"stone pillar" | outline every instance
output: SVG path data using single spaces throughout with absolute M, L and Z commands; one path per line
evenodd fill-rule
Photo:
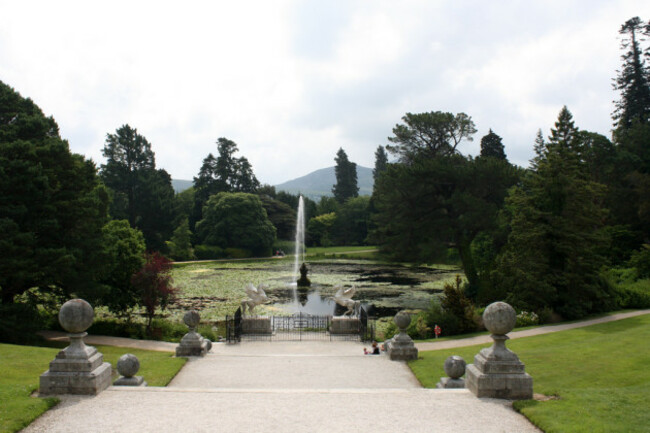
M 114 386 L 147 386 L 147 383 L 144 381 L 142 376 L 135 376 L 138 371 L 139 371 L 140 365 L 138 358 L 132 354 L 125 354 L 120 357 L 117 364 L 117 368 L 118 372 L 121 376 L 114 382 Z
M 467 368 L 466 380 L 468 389 L 478 397 L 487 397 L 517 400 L 518 399 L 531 399 L 533 394 L 533 378 L 525 372 L 525 366 L 514 353 L 505 347 L 505 341 L 510 338 L 505 335 L 514 328 L 516 321 L 516 312 L 509 304 L 502 302 L 495 302 L 487 307 L 482 315 L 485 327 L 491 332 L 494 343 L 492 347 L 483 349 L 474 357 L 474 364 L 470 364 Z
M 204 356 L 211 349 L 211 343 L 196 332 L 196 328 L 200 322 L 200 314 L 195 310 L 190 310 L 184 315 L 183 320 L 190 330 L 181 340 L 180 344 L 176 348 L 176 356 Z
M 83 299 L 73 299 L 68 301 L 62 306 L 58 316 L 61 326 L 69 333 L 70 345 L 58 353 L 54 360 L 50 362 L 50 369 L 40 376 L 39 394 L 43 395 L 58 394 L 71 394 L 96 395 L 108 387 L 111 382 L 111 365 L 103 360 L 103 356 L 95 347 L 85 345 L 83 338 L 87 335 L 86 330 L 91 326 L 94 316 L 93 308 Z
M 465 388 L 465 381 L 461 377 L 465 374 L 466 366 L 466 362 L 462 357 L 455 355 L 448 357 L 444 363 L 444 370 L 448 377 L 442 377 L 436 387 L 437 388 L 449 389 L 460 388 Z
M 394 321 L 400 330 L 400 333 L 396 336 L 392 338 L 388 344 L 388 354 L 391 360 L 407 361 L 417 359 L 418 355 L 418 350 L 415 346 L 413 341 L 407 334 L 406 330 L 411 321 L 410 315 L 403 311 L 401 311 L 395 316 Z

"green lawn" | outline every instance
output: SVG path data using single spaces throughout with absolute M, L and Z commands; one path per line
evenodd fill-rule
M 19 431 L 52 406 L 59 401 L 55 398 L 35 398 L 30 396 L 39 387 L 39 376 L 49 368 L 49 363 L 60 349 L 54 348 L 0 344 L 0 365 L 2 365 L 2 378 L 0 382 L 0 433 Z M 158 352 L 103 346 L 96 346 L 104 355 L 104 362 L 110 362 L 114 369 L 120 356 L 126 353 L 131 353 L 137 356 L 141 364 L 141 368 L 138 374 L 143 376 L 150 386 L 165 386 L 177 373 L 186 361 L 186 358 L 173 358 L 171 353 Z M 119 377 L 113 370 L 113 379 Z
M 650 412 L 648 408 L 650 395 L 650 314 L 624 320 L 567 331 L 509 341 L 508 345 L 526 365 L 526 370 L 534 379 L 534 393 L 558 396 L 558 400 L 516 402 L 515 407 L 547 433 L 560 432 L 648 432 L 650 427 Z M 408 363 L 424 387 L 434 387 L 444 372 L 442 367 L 445 359 L 451 355 L 460 355 L 469 363 L 473 362 L 473 357 L 485 345 L 437 351 L 421 352 L 419 360 Z

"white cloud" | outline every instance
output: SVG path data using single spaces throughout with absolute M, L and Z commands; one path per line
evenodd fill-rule
M 532 139 L 540 126 L 547 133 L 562 105 L 568 104 L 580 127 L 607 134 L 611 124 L 612 98 L 611 81 L 619 64 L 617 30 L 626 19 L 636 15 L 650 20 L 650 6 L 641 1 L 504 2 L 496 3 L 461 1 L 452 3 L 411 1 L 311 2 L 287 1 L 197 2 L 158 2 L 0 1 L 0 79 L 32 99 L 59 123 L 62 135 L 70 140 L 72 149 L 102 163 L 101 151 L 105 135 L 128 122 L 152 142 L 158 164 L 177 178 L 190 178 L 196 174 L 204 157 L 217 149 L 214 143 L 221 135 L 235 140 L 262 182 L 279 183 L 333 163 L 336 150 L 342 146 L 354 162 L 371 167 L 375 151 L 404 113 L 436 110 L 469 113 L 480 127 L 475 141 L 462 149 L 476 154 L 480 138 L 491 127 L 502 136 L 511 160 L 524 165 L 532 154 Z

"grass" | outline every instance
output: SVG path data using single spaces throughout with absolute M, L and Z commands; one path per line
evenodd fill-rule
M 9 345 L 11 344 L 0 344 L 0 359 L 2 363 L 2 381 L 0 385 L 0 433 L 15 432 L 25 427 L 44 412 L 59 401 L 55 398 L 35 398 L 30 395 L 39 388 L 39 376 L 48 369 L 49 362 L 53 360 L 60 348 Z M 110 362 L 113 367 L 113 380 L 118 377 L 115 367 L 120 356 L 126 353 L 131 353 L 137 356 L 140 362 L 141 368 L 138 374 L 143 376 L 150 386 L 166 386 L 185 363 L 187 358 L 175 358 L 169 353 L 104 346 L 96 346 L 99 351 L 103 353 L 105 362 Z
M 647 432 L 650 424 L 650 412 L 646 409 L 650 397 L 650 370 L 646 367 L 650 361 L 650 314 L 618 321 L 566 331 L 510 341 L 508 345 L 526 365 L 526 370 L 534 379 L 534 393 L 560 397 L 556 400 L 542 401 L 534 400 L 515 402 L 514 406 L 545 432 Z M 419 360 L 408 363 L 424 387 L 433 387 L 444 374 L 442 367 L 445 359 L 451 355 L 460 355 L 470 364 L 474 356 L 485 345 L 437 351 L 421 352 Z

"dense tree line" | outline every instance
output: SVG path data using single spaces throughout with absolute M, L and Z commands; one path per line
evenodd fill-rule
M 613 139 L 576 127 L 569 109 L 563 106 L 547 140 L 540 130 L 533 144 L 535 155 L 528 170 L 520 169 L 508 163 L 501 138 L 492 130 L 482 138 L 480 156 L 473 158 L 460 153 L 462 140 L 470 140 L 476 131 L 472 119 L 465 114 L 434 112 L 415 114 L 407 113 L 393 131 L 387 149 L 398 158 L 377 177 L 372 199 L 374 215 L 372 236 L 386 253 L 395 258 L 432 263 L 450 251 L 458 254 L 467 278 L 464 293 L 480 305 L 504 298 L 520 309 L 573 318 L 622 306 L 648 307 L 650 293 L 627 293 L 610 278 L 614 266 L 631 266 L 639 279 L 650 275 L 649 219 L 650 211 L 650 73 L 646 61 L 650 56 L 650 46 L 642 46 L 642 36 L 650 36 L 650 25 L 635 17 L 621 25 L 623 65 L 614 83 L 622 98 L 615 103 Z

